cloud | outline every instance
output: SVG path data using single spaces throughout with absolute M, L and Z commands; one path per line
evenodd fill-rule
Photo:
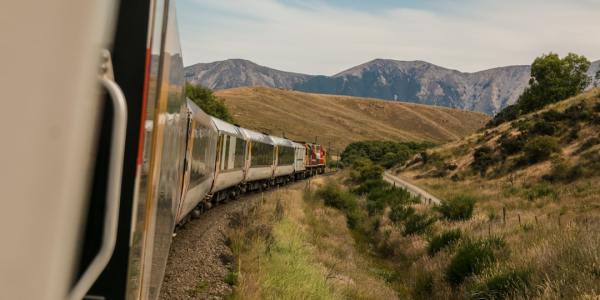
M 341 6 L 338 1 L 312 1 L 302 5 L 288 1 L 264 0 L 245 1 L 241 0 L 179 0 L 178 13 L 185 65 L 231 58 L 245 58 L 267 66 L 295 72 L 330 75 L 375 58 L 386 58 L 404 60 L 425 60 L 439 65 L 464 71 L 475 71 L 502 65 L 528 64 L 538 55 L 552 51 L 561 54 L 573 52 L 585 55 L 590 59 L 600 59 L 600 27 L 597 17 L 600 13 L 600 1 L 583 0 L 575 1 L 545 0 L 529 0 L 482 1 L 434 0 L 421 1 L 422 5 L 389 6 L 384 9 L 368 10 L 358 6 Z

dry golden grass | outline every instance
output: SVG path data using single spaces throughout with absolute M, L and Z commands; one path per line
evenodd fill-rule
M 217 96 L 223 99 L 236 121 L 242 126 L 278 135 L 284 134 L 291 139 L 306 141 L 314 141 L 317 136 L 318 141 L 325 144 L 331 142 L 334 153 L 343 150 L 346 145 L 354 141 L 369 140 L 428 141 L 439 143 L 458 139 L 470 134 L 481 127 L 489 120 L 488 116 L 478 113 L 431 106 L 345 96 L 315 94 L 260 87 L 242 87 L 215 92 Z
M 577 139 L 566 145 L 558 155 L 551 160 L 483 178 L 470 169 L 474 150 L 482 145 L 497 147 L 496 141 L 501 134 L 514 131 L 509 123 L 436 148 L 431 151 L 439 156 L 440 161 L 426 164 L 418 163 L 396 170 L 400 176 L 425 189 L 442 199 L 449 199 L 458 195 L 469 195 L 478 200 L 471 220 L 459 222 L 439 221 L 435 226 L 435 231 L 458 228 L 471 238 L 502 237 L 506 243 L 506 251 L 500 259 L 481 274 L 470 278 L 455 291 L 444 284 L 443 271 L 454 252 L 452 248 L 443 251 L 432 258 L 424 255 L 416 260 L 409 271 L 416 273 L 427 272 L 433 274 L 435 288 L 431 298 L 443 299 L 468 297 L 474 288 L 504 272 L 517 269 L 530 271 L 530 285 L 527 290 L 513 294 L 511 298 L 568 299 L 599 299 L 600 292 L 600 179 L 597 175 L 590 177 L 583 176 L 570 183 L 552 183 L 542 180 L 542 176 L 548 173 L 555 161 L 566 161 L 573 164 L 580 163 L 582 157 L 574 152 L 585 140 L 598 134 L 598 126 L 591 123 L 582 125 Z M 600 88 L 556 104 L 546 109 L 562 110 L 576 103 L 582 102 L 594 105 L 600 102 Z M 457 168 L 443 177 L 435 178 L 428 176 L 443 164 L 455 164 Z M 600 151 L 600 146 L 593 146 L 587 152 Z M 458 180 L 451 180 L 452 175 L 460 176 Z M 522 119 L 532 118 L 531 114 Z

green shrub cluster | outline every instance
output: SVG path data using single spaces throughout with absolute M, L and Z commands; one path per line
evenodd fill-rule
M 323 199 L 325 205 L 339 209 L 346 215 L 348 228 L 355 229 L 360 224 L 361 216 L 357 199 L 351 192 L 343 191 L 334 181 L 328 181 L 325 186 L 317 191 L 317 196 Z
M 230 123 L 234 123 L 234 120 L 223 101 L 214 95 L 212 90 L 209 89 L 200 85 L 193 85 L 188 83 L 185 87 L 186 96 L 202 109 L 206 113 L 210 115 Z
M 415 286 L 413 290 L 413 295 L 415 299 L 431 299 L 434 289 L 434 278 L 432 272 L 423 272 L 416 275 Z
M 524 163 L 531 164 L 543 161 L 548 159 L 551 155 L 560 151 L 560 147 L 556 138 L 548 136 L 536 136 L 525 143 L 523 150 L 523 155 Z
M 349 144 L 341 154 L 342 162 L 346 165 L 352 165 L 357 159 L 366 158 L 372 161 L 372 162 L 385 168 L 389 168 L 395 165 L 402 164 L 415 154 L 434 145 L 428 142 L 419 143 L 415 142 L 372 141 L 362 141 Z
M 443 201 L 440 206 L 436 207 L 436 210 L 441 213 L 444 218 L 448 220 L 455 221 L 459 221 L 466 220 L 470 219 L 473 213 L 474 207 L 476 202 L 474 198 L 466 195 L 458 195 L 446 201 Z
M 458 286 L 469 276 L 481 273 L 484 269 L 496 260 L 496 255 L 494 250 L 502 246 L 503 246 L 503 240 L 487 239 L 485 240 L 467 240 L 462 243 L 448 265 L 445 271 L 445 280 L 453 286 Z
M 527 270 L 509 270 L 493 275 L 484 282 L 474 287 L 471 292 L 471 298 L 476 299 L 492 299 L 496 300 L 512 298 L 513 297 L 529 288 L 530 284 L 531 271 Z
M 536 111 L 549 104 L 557 102 L 578 94 L 584 91 L 591 79 L 587 75 L 587 71 L 591 63 L 583 56 L 571 53 L 561 59 L 557 54 L 549 53 L 535 59 L 531 67 L 531 78 L 528 86 L 520 96 L 516 104 L 507 107 L 495 116 L 487 125 L 487 127 L 493 127 L 505 122 L 515 120 L 521 115 Z
M 488 169 L 493 165 L 500 161 L 499 157 L 496 155 L 493 149 L 487 146 L 481 146 L 474 151 L 473 157 L 473 161 L 471 165 L 472 169 L 480 173 L 481 176 L 485 176 Z
M 408 235 L 421 234 L 425 233 L 429 230 L 430 226 L 436 222 L 436 218 L 435 217 L 425 213 L 413 213 L 408 215 L 403 224 L 404 224 L 403 235 L 408 236 Z
M 445 248 L 454 244 L 460 240 L 462 235 L 460 229 L 454 229 L 452 230 L 445 231 L 438 235 L 433 236 L 428 243 L 427 252 L 429 256 L 433 256 Z

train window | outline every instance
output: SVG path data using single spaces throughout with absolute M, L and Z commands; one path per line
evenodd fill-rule
M 229 169 L 229 160 L 230 144 L 232 139 L 233 138 L 227 135 L 222 135 L 221 138 L 222 151 L 221 160 L 221 170 L 225 170 Z
M 278 165 L 292 165 L 294 162 L 294 148 L 289 147 L 279 146 L 278 149 Z
M 240 169 L 244 167 L 245 157 L 245 155 L 246 141 L 241 139 L 235 139 L 236 143 L 235 144 L 234 169 Z
M 253 142 L 251 148 L 251 166 L 268 166 L 273 164 L 273 153 L 274 145 L 266 144 L 258 142 Z
M 190 187 L 196 186 L 202 182 L 209 173 L 207 166 L 207 160 L 209 148 L 209 132 L 208 128 L 202 128 L 198 127 L 198 128 L 193 129 L 192 134 L 193 138 L 192 149 L 192 159 L 190 163 Z

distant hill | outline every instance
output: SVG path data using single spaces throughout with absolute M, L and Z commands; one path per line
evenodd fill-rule
M 291 89 L 298 84 L 306 81 L 312 76 L 301 74 L 281 71 L 258 65 L 250 61 L 241 59 L 231 59 L 227 60 L 209 63 L 199 63 L 185 68 L 185 80 L 194 84 L 200 84 L 204 86 L 215 90 L 246 86 L 260 86 Z
M 364 140 L 431 141 L 438 143 L 455 140 L 470 134 L 483 126 L 490 119 L 486 114 L 422 105 L 363 98 L 317 94 L 260 87 L 244 87 L 217 91 L 216 95 L 222 98 L 237 122 L 242 126 L 261 131 L 279 135 L 285 134 L 289 138 L 306 141 L 318 141 L 325 144 L 331 143 L 335 151 L 341 151 L 350 142 Z
M 258 65 L 246 60 L 232 59 L 218 62 L 193 65 L 185 68 L 185 76 L 187 81 L 217 90 L 245 86 L 260 86 L 290 89 L 308 92 L 366 97 L 434 105 L 481 112 L 491 115 L 495 114 L 508 105 L 513 104 L 527 85 L 530 75 L 530 67 L 525 65 L 501 67 L 473 73 L 466 73 L 441 67 L 422 61 L 403 61 L 384 59 L 376 59 L 349 69 L 333 76 L 315 76 L 281 71 Z M 600 61 L 595 61 L 590 69 L 590 75 L 600 68 Z

